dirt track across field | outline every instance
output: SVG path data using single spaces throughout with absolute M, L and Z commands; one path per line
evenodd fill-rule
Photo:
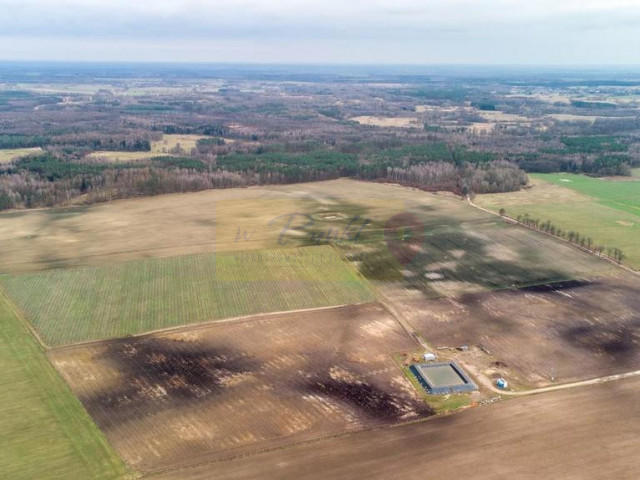
M 619 480 L 640 478 L 640 422 L 640 379 L 634 378 L 616 382 L 503 401 L 450 416 L 436 418 L 423 422 L 370 432 L 365 432 L 222 462 L 217 462 L 195 468 L 166 473 L 156 478 L 189 480 L 220 479 L 367 479 L 448 479 L 471 478 L 476 480 L 511 479 L 559 479 Z

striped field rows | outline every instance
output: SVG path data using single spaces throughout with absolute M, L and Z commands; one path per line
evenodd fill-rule
M 374 294 L 366 282 L 328 246 L 291 249 L 192 255 L 160 259 L 152 259 L 108 266 L 52 270 L 35 273 L 0 276 L 2 286 L 32 324 L 45 343 L 55 346 L 90 340 L 118 337 L 158 329 L 244 315 L 365 302 L 374 299 Z

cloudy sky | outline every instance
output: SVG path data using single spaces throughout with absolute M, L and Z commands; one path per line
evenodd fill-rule
M 596 64 L 640 64 L 640 0 L 151 0 L 0 0 L 0 60 L 179 61 L 190 62 L 277 63 L 442 64 Z

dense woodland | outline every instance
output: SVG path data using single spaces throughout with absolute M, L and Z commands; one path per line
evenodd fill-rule
M 3 149 L 40 149 L 0 162 L 0 209 L 26 208 L 87 203 L 134 196 L 253 185 L 314 181 L 345 177 L 397 183 L 427 190 L 446 190 L 460 194 L 512 191 L 527 186 L 527 172 L 572 172 L 598 176 L 627 175 L 640 164 L 640 103 L 636 81 L 619 82 L 588 78 L 581 80 L 553 79 L 544 83 L 534 79 L 385 74 L 376 78 L 319 74 L 216 71 L 193 76 L 193 72 L 172 72 L 152 78 L 137 70 L 101 78 L 99 73 L 61 74 L 42 69 L 37 75 L 17 69 L 0 71 L 0 155 Z M 174 145 L 159 151 L 157 145 L 174 135 L 199 136 L 194 148 Z M 109 158 L 109 152 L 127 152 L 125 159 Z

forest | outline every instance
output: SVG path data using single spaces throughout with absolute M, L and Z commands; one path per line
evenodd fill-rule
M 36 76 L 17 70 L 4 73 L 8 81 L 0 86 L 0 209 L 27 208 L 90 203 L 134 196 L 256 185 L 318 181 L 342 177 L 402 184 L 431 191 L 446 190 L 460 195 L 512 191 L 528 186 L 527 172 L 568 172 L 599 176 L 627 176 L 640 165 L 639 106 L 634 85 L 612 81 L 556 79 L 543 85 L 534 79 L 469 78 L 456 76 L 386 74 L 373 83 L 354 76 L 283 72 L 276 76 L 255 70 L 250 73 L 222 70 L 194 74 L 189 69 L 151 77 L 135 69 L 120 77 L 99 70 L 61 76 L 47 70 Z

